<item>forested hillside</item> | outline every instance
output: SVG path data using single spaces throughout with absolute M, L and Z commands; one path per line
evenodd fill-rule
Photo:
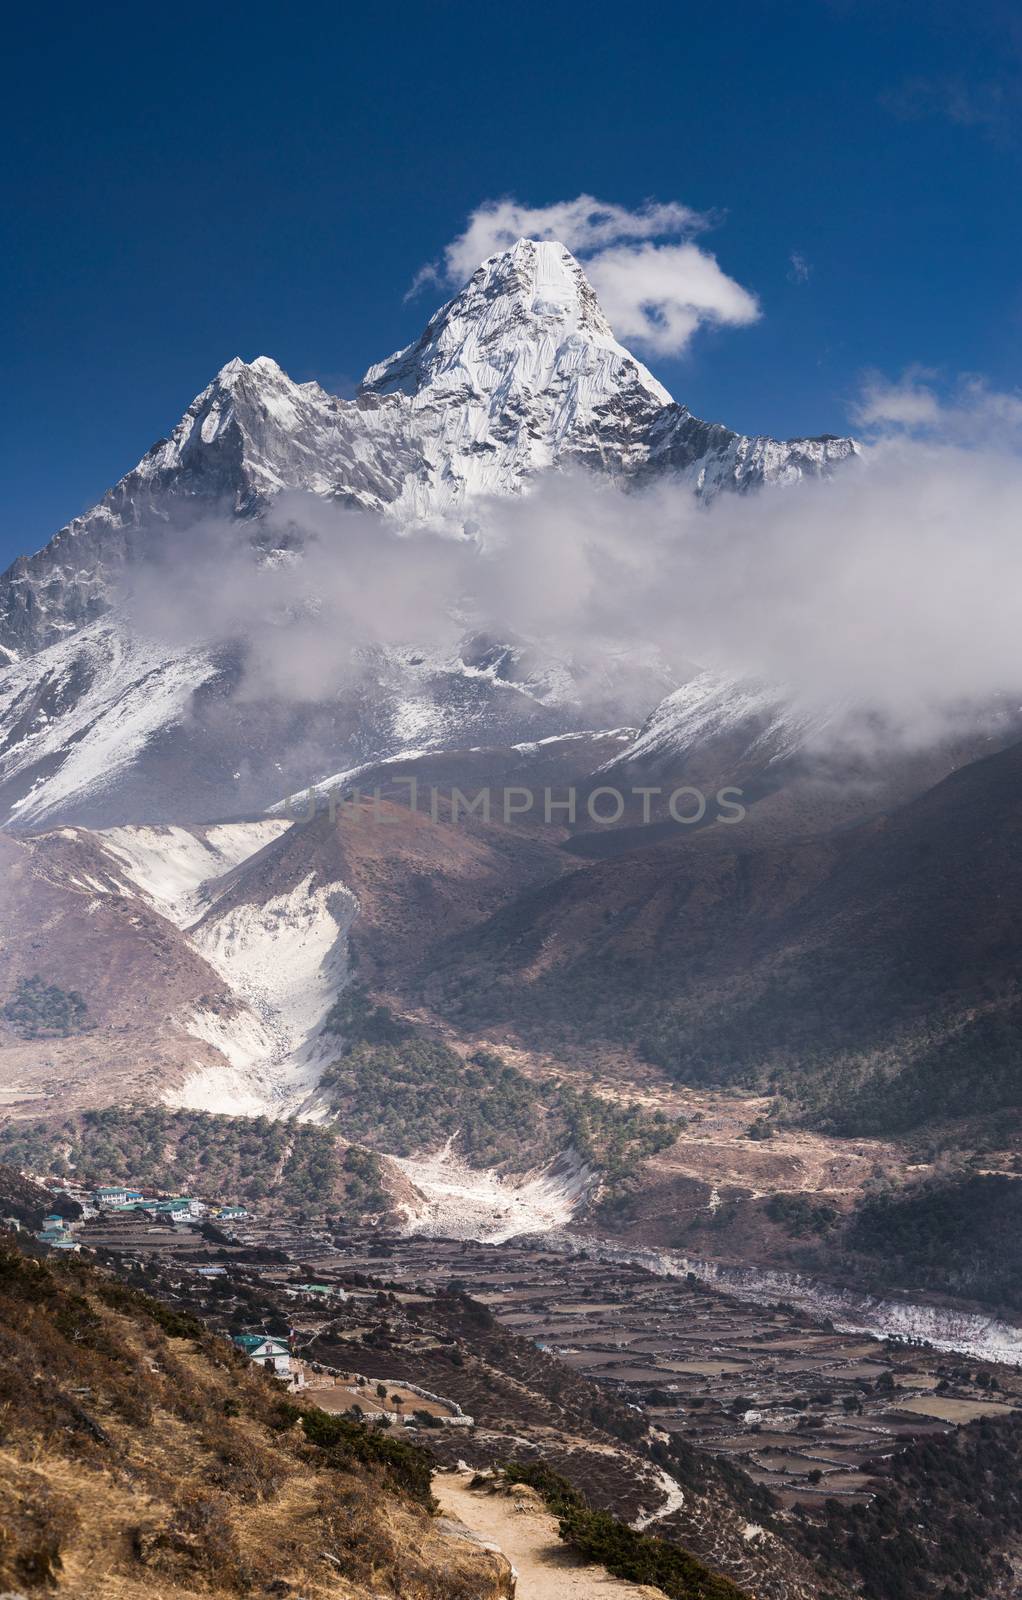
M 735 828 L 727 840 L 696 835 L 600 862 L 519 896 L 475 931 L 451 938 L 419 973 L 420 992 L 461 1027 L 506 1026 L 550 1050 L 628 1046 L 681 1082 L 778 1088 L 818 1125 L 847 1134 L 905 1132 L 927 1122 L 1022 1110 L 1022 1012 L 1017 965 L 1022 943 L 1022 819 L 1016 800 L 1022 778 L 1022 746 L 1017 745 L 961 769 L 900 810 L 841 833 L 782 847 L 742 847 Z
M 438 1038 L 398 1018 L 384 1005 L 374 1003 L 360 984 L 347 988 L 327 1019 L 327 1030 L 338 1035 L 339 1056 L 320 1080 L 336 1109 L 336 1124 L 348 1136 L 391 1154 L 405 1155 L 436 1148 L 453 1137 L 460 1153 L 476 1165 L 510 1162 L 517 1169 L 555 1157 L 570 1148 L 611 1182 L 629 1175 L 648 1156 L 671 1145 L 676 1134 L 665 1117 L 555 1081 L 535 1082 L 492 1051 L 477 1051 L 465 1060 Z

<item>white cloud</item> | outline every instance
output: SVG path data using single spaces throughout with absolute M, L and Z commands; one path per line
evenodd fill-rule
M 471 215 L 464 231 L 445 248 L 441 263 L 426 264 L 415 277 L 410 294 L 442 277 L 459 286 L 490 256 L 513 245 L 521 237 L 558 240 L 581 259 L 617 336 L 658 355 L 677 355 L 685 349 L 699 325 L 744 326 L 761 315 L 757 298 L 725 273 L 713 255 L 692 242 L 695 235 L 709 227 L 713 219 L 678 202 L 654 203 L 633 210 L 585 195 L 543 207 L 528 207 L 512 198 L 484 202 Z
M 176 640 L 246 639 L 246 695 L 303 701 L 327 699 L 369 670 L 358 654 L 363 645 L 413 646 L 450 657 L 474 626 L 536 643 L 540 658 L 568 659 L 606 695 L 607 661 L 639 661 L 655 650 L 666 663 L 694 662 L 730 677 L 772 683 L 812 720 L 826 723 L 823 741 L 924 744 L 962 728 L 975 731 L 1000 708 L 1022 704 L 1019 596 L 1022 592 L 1022 399 L 967 378 L 921 438 L 901 425 L 879 436 L 832 478 L 744 495 L 722 494 L 707 506 L 675 479 L 628 491 L 586 473 L 547 473 L 526 495 L 476 502 L 477 537 L 405 536 L 365 513 L 342 510 L 311 495 L 285 494 L 265 513 L 264 532 L 293 544 L 295 529 L 304 537 L 301 559 L 254 565 L 246 529 L 207 522 L 173 543 L 174 582 L 163 569 L 133 574 L 136 618 Z
M 593 474 L 554 472 L 538 477 L 527 494 L 473 503 L 474 538 L 464 538 L 460 511 L 447 537 L 402 529 L 309 495 L 283 493 L 260 520 L 265 542 L 292 550 L 291 557 L 253 563 L 250 524 L 209 521 L 153 545 L 167 565 L 131 569 L 136 622 L 177 643 L 245 640 L 246 695 L 324 703 L 369 672 L 379 684 L 379 661 L 359 655 L 363 646 L 405 646 L 449 659 L 467 631 L 536 642 L 539 659 L 555 658 L 589 674 L 605 705 L 608 674 L 655 651 L 665 663 L 695 662 L 731 678 L 773 683 L 839 747 L 850 739 L 923 744 L 963 728 L 975 732 L 1005 708 L 1014 716 L 1022 704 L 1022 540 L 1022 394 L 996 391 L 974 376 L 949 382 L 917 366 L 896 382 L 870 376 L 862 406 L 876 432 L 859 457 L 826 479 L 702 502 L 671 477 L 628 490 Z
M 677 202 L 651 203 L 635 211 L 584 194 L 573 199 L 538 208 L 524 206 L 512 198 L 484 202 L 471 215 L 465 231 L 444 249 L 444 263 L 449 280 L 456 283 L 468 277 L 484 259 L 513 245 L 521 237 L 558 240 L 575 253 L 588 254 L 622 241 L 694 234 L 709 225 L 709 218 Z
M 895 430 L 932 435 L 966 444 L 1004 445 L 1015 451 L 1022 433 L 1022 392 L 993 391 L 980 376 L 962 376 L 952 384 L 942 384 L 937 371 L 913 365 L 894 381 L 875 373 L 867 374 L 860 399 L 851 410 L 856 426 L 888 432 Z
M 941 419 L 941 406 L 934 389 L 925 380 L 935 375 L 924 369 L 910 368 L 898 380 L 890 381 L 878 374 L 868 375 L 864 383 L 861 398 L 853 408 L 853 419 L 859 427 L 890 426 L 912 428 L 935 426 Z
M 406 303 L 414 298 L 425 288 L 440 284 L 442 280 L 442 273 L 439 265 L 434 262 L 426 262 L 416 272 L 410 285 L 403 298 Z
M 489 508 L 487 523 L 500 544 L 486 565 L 499 572 L 502 603 L 521 631 L 569 642 L 584 656 L 587 642 L 607 637 L 658 648 L 668 662 L 688 659 L 730 678 L 769 684 L 823 730 L 814 736 L 822 746 L 924 746 L 961 731 L 973 733 L 1022 703 L 1020 508 L 1022 504 L 1022 402 L 974 384 L 943 425 L 919 438 L 900 427 L 874 441 L 832 477 L 745 495 L 721 494 L 707 507 L 670 479 L 635 493 L 552 475 L 531 496 Z M 987 432 L 990 417 L 1000 419 L 999 432 Z
M 757 299 L 722 271 L 715 257 L 692 243 L 672 244 L 645 243 L 637 246 L 620 245 L 601 251 L 585 265 L 606 314 L 618 337 L 658 354 L 676 354 L 684 349 L 700 324 L 744 326 L 758 319 L 760 312 Z
M 793 250 L 789 257 L 789 269 L 788 276 L 791 281 L 797 283 L 807 283 L 811 276 L 813 268 L 811 264 L 801 251 Z

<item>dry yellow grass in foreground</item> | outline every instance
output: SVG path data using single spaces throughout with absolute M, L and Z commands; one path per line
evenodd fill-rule
M 75 1600 L 190 1600 L 212 1595 L 301 1596 L 303 1600 L 364 1600 L 389 1595 L 405 1600 L 501 1600 L 510 1593 L 510 1570 L 504 1559 L 442 1529 L 431 1514 L 428 1461 L 413 1447 L 369 1434 L 343 1419 L 296 1411 L 268 1378 L 199 1327 L 79 1263 L 41 1264 L 0 1241 L 0 1591 L 45 1592 Z

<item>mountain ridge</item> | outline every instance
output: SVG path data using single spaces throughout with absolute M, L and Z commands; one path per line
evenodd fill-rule
M 845 827 L 780 841 L 745 839 L 733 828 L 642 846 L 527 890 L 466 936 L 454 935 L 421 970 L 422 992 L 462 1030 L 510 1026 L 516 1035 L 555 1052 L 630 1047 L 679 1083 L 746 1087 L 791 1097 L 790 1113 L 841 1135 L 904 1133 L 982 1115 L 1013 1125 L 1022 1106 L 1017 1044 L 1020 1010 L 1016 957 L 1022 938 L 1017 887 L 1019 816 L 1015 799 L 1022 765 L 1022 743 L 971 761 L 905 802 Z
M 431 318 L 418 341 L 369 369 L 354 400 L 339 399 L 314 382 L 296 384 L 270 356 L 229 360 L 193 401 L 168 437 L 158 440 L 96 505 L 64 526 L 39 552 L 19 557 L 0 578 L 0 649 L 12 660 L 56 642 L 103 612 L 110 580 L 143 553 L 154 532 L 193 516 L 197 507 L 249 518 L 284 488 L 299 488 L 361 509 L 392 514 L 412 523 L 449 514 L 475 494 L 518 492 L 536 471 L 568 461 L 611 472 L 683 472 L 703 494 L 824 473 L 855 453 L 853 440 L 778 441 L 747 438 L 717 424 L 700 423 L 615 339 L 580 264 L 558 243 L 523 240 L 482 264 L 465 288 Z
M 305 494 L 413 540 L 423 534 L 478 542 L 493 501 L 525 493 L 544 473 L 572 467 L 628 486 L 668 472 L 703 497 L 830 473 L 856 452 L 853 441 L 758 441 L 695 420 L 615 338 L 581 266 L 559 243 L 522 240 L 482 264 L 467 285 L 431 318 L 419 340 L 370 369 L 353 400 L 330 395 L 317 382 L 295 383 L 270 356 L 229 360 L 171 430 L 93 507 L 0 577 L 0 799 L 8 826 L 196 822 L 256 814 L 289 792 L 337 771 L 407 751 L 509 744 L 592 728 L 638 723 L 678 682 L 678 671 L 591 643 L 595 660 L 577 660 L 557 642 L 478 637 L 487 620 L 468 618 L 461 645 L 441 652 L 419 640 L 366 651 L 358 639 L 341 638 L 338 649 L 358 657 L 357 680 L 344 692 L 284 703 L 245 691 L 250 637 L 183 643 L 157 639 L 132 608 L 141 572 L 159 612 L 159 589 L 199 555 L 214 566 L 203 582 L 215 588 L 218 538 L 271 579 L 275 564 L 293 566 L 314 534 L 303 528 L 300 504 L 272 511 L 283 494 Z M 329 537 L 344 541 L 343 519 Z

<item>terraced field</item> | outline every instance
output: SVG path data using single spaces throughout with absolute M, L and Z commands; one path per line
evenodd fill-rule
M 870 1498 L 873 1467 L 908 1440 L 952 1431 L 956 1424 L 1022 1407 L 1022 1374 L 1013 1368 L 961 1358 L 918 1346 L 839 1332 L 788 1306 L 751 1306 L 690 1280 L 655 1277 L 639 1267 L 549 1254 L 537 1242 L 513 1241 L 499 1246 L 416 1238 L 366 1241 L 355 1235 L 338 1241 L 346 1266 L 433 1288 L 455 1281 L 490 1308 L 500 1323 L 647 1415 L 656 1428 L 735 1461 L 787 1505 L 815 1505 L 831 1497 L 853 1502 Z
M 553 1252 L 533 1238 L 490 1244 L 357 1231 L 329 1236 L 291 1224 L 251 1221 L 237 1227 L 235 1248 L 242 1256 L 260 1252 L 259 1278 L 285 1283 L 296 1260 L 321 1283 L 348 1282 L 345 1307 L 295 1313 L 295 1324 L 321 1361 L 345 1367 L 347 1341 L 372 1327 L 374 1294 L 350 1290 L 353 1275 L 385 1280 L 413 1305 L 416 1292 L 456 1287 L 486 1305 L 501 1325 L 581 1379 L 590 1379 L 666 1437 L 674 1435 L 740 1466 L 788 1507 L 818 1505 L 831 1498 L 853 1503 L 870 1499 L 876 1468 L 910 1440 L 948 1434 L 961 1424 L 1022 1409 L 1022 1371 L 913 1344 L 841 1332 L 789 1305 L 763 1306 L 740 1301 L 693 1279 L 657 1277 L 639 1266 Z M 501 1409 L 477 1373 L 452 1371 L 441 1351 L 407 1345 L 360 1352 L 361 1372 L 393 1383 L 412 1382 L 455 1397 L 468 1414 L 485 1418 Z M 191 1229 L 161 1229 L 121 1219 L 88 1223 L 82 1239 L 102 1247 L 179 1263 L 200 1243 Z M 505 1393 L 499 1404 L 523 1426 L 540 1427 L 550 1420 L 525 1385 L 512 1404 Z M 470 1440 L 462 1434 L 457 1451 L 471 1460 Z M 626 1496 L 631 1512 L 640 1509 L 634 1490 Z

